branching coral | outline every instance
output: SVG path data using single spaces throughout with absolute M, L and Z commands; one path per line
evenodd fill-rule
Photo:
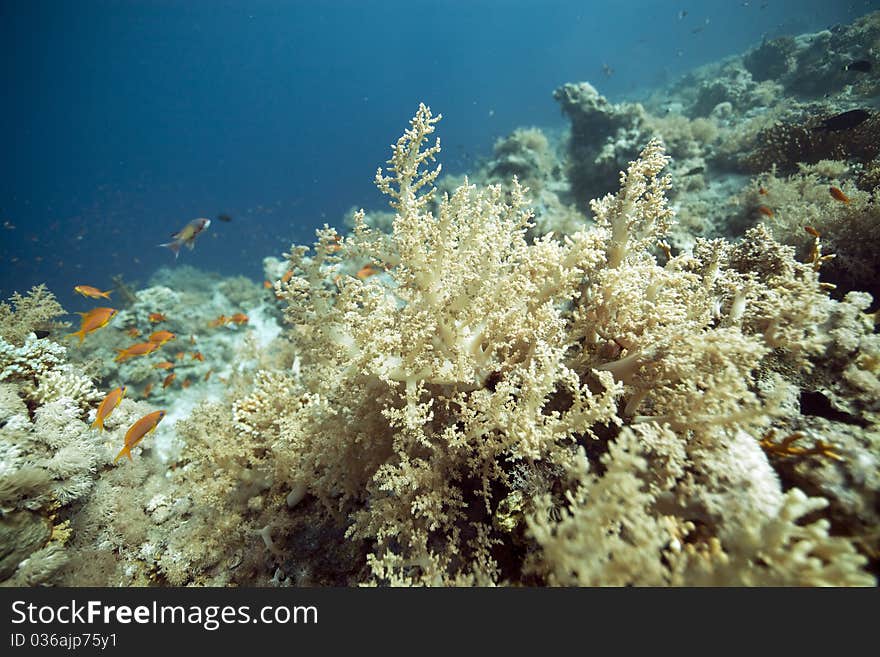
M 606 265 L 614 269 L 622 263 L 628 249 L 637 253 L 642 251 L 667 231 L 673 214 L 666 204 L 665 191 L 672 185 L 669 177 L 659 178 L 659 174 L 668 162 L 659 140 L 651 140 L 637 161 L 632 163 L 628 171 L 620 173 L 620 191 L 616 194 L 610 194 L 591 204 L 598 228 L 611 230 L 606 253 Z
M 797 488 L 787 492 L 778 513 L 768 517 L 755 516 L 752 524 L 741 527 L 729 541 L 712 539 L 704 550 L 688 546 L 678 577 L 683 579 L 682 583 L 701 586 L 870 586 L 875 584 L 874 578 L 862 571 L 866 561 L 847 539 L 829 535 L 829 522 L 823 518 L 804 525 L 803 517 L 826 507 L 828 502 L 822 498 L 810 498 Z
M 29 334 L 38 329 L 49 330 L 59 325 L 53 319 L 66 313 L 45 285 L 38 285 L 31 289 L 27 296 L 23 296 L 18 293 L 13 294 L 9 303 L 0 302 L 0 338 L 16 346 L 23 344 Z
M 760 486 L 760 471 L 772 472 L 757 452 L 751 458 L 741 450 L 755 452 L 755 441 L 747 435 L 731 441 L 728 447 L 717 445 L 700 448 L 728 461 L 722 469 L 694 453 L 691 466 L 675 455 L 676 437 L 656 427 L 638 436 L 627 428 L 612 445 L 603 460 L 606 469 L 601 476 L 580 472 L 578 487 L 568 494 L 563 506 L 554 515 L 549 498 L 542 498 L 539 512 L 529 517 L 530 532 L 542 547 L 541 559 L 531 565 L 556 585 L 671 585 L 702 586 L 782 585 L 786 586 L 871 585 L 875 580 L 861 570 L 866 561 L 847 539 L 829 536 L 829 523 L 822 519 L 803 526 L 801 518 L 828 505 L 823 498 L 810 498 L 796 488 L 783 495 L 772 475 Z M 672 474 L 687 480 L 706 466 L 716 476 L 728 473 L 723 481 L 708 481 L 699 486 L 676 485 L 674 478 L 652 478 L 650 465 L 666 452 L 668 456 L 659 463 L 673 464 Z M 734 492 L 742 484 L 754 489 L 753 493 Z M 718 527 L 719 535 L 706 536 L 709 526 Z M 705 514 L 717 515 L 709 525 Z M 740 481 L 733 473 L 742 472 Z
M 425 210 L 436 171 L 420 171 L 420 166 L 434 156 L 437 146 L 420 151 L 436 120 L 423 105 L 404 138 L 395 145 L 390 177 L 377 176 L 378 187 L 390 195 L 397 213 L 391 237 L 377 233 L 358 220 L 354 235 L 344 240 L 323 232 L 314 258 L 306 258 L 303 248 L 291 251 L 291 266 L 297 274 L 282 292 L 290 302 L 287 313 L 303 358 L 301 393 L 282 438 L 299 457 L 294 481 L 308 481 L 308 490 L 343 510 L 369 496 L 370 509 L 355 514 L 351 535 L 378 541 L 372 564 L 378 576 L 394 581 L 433 581 L 462 576 L 484 582 L 499 576 L 492 552 L 500 537 L 486 531 L 486 517 L 498 503 L 496 486 L 506 486 L 505 462 L 545 460 L 562 464 L 572 457 L 573 432 L 611 420 L 616 389 L 609 374 L 595 374 L 588 384 L 566 366 L 565 309 L 576 294 L 585 264 L 601 256 L 577 243 L 542 239 L 531 245 L 523 239 L 530 215 L 523 207 L 522 190 L 515 184 L 506 199 L 497 185 L 482 190 L 466 184 L 439 202 L 436 214 Z M 387 277 L 359 280 L 347 277 L 330 285 L 342 256 L 365 253 L 389 269 Z M 566 398 L 555 408 L 556 397 Z
M 238 430 L 256 437 L 272 450 L 276 475 L 272 487 L 299 499 L 304 489 L 351 523 L 347 536 L 372 543 L 368 562 L 377 581 L 395 583 L 487 583 L 533 577 L 559 583 L 684 583 L 684 540 L 704 551 L 716 540 L 732 546 L 750 522 L 769 522 L 782 504 L 780 485 L 756 439 L 779 414 L 792 386 L 766 371 L 768 355 L 803 370 L 828 342 L 819 329 L 831 305 L 814 272 L 758 228 L 737 246 L 716 239 L 658 265 L 650 250 L 666 234 L 672 217 L 664 196 L 670 181 L 660 174 L 667 161 L 659 142 L 650 142 L 621 178 L 621 192 L 593 203 L 598 225 L 559 239 L 525 240 L 530 217 L 516 181 L 505 196 L 498 187 L 478 188 L 466 183 L 438 200 L 432 185 L 439 169 L 422 170 L 438 153 L 439 145 L 424 147 L 437 119 L 422 105 L 404 137 L 394 146 L 388 175 L 376 175 L 396 212 L 391 235 L 368 227 L 359 213 L 353 234 L 344 238 L 331 229 L 320 230 L 314 253 L 297 246 L 288 255 L 293 276 L 275 288 L 288 302 L 289 334 L 299 355 L 296 372 L 260 375 L 254 392 L 234 405 Z M 385 272 L 362 280 L 344 274 L 347 260 L 370 261 Z M 851 552 L 839 574 L 843 583 L 865 582 L 857 574 L 861 561 Z M 747 483 L 759 471 L 761 483 Z

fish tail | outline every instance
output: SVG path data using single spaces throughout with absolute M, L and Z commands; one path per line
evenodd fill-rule
M 122 448 L 122 449 L 119 453 L 114 459 L 113 463 L 115 463 L 124 455 L 128 457 L 130 461 L 134 461 L 131 455 L 131 447 L 127 445 Z
M 114 360 L 114 362 L 122 362 L 128 358 L 129 356 L 126 354 L 124 349 L 117 349 L 118 353 L 117 357 Z
M 84 340 L 85 335 L 85 331 L 81 329 L 82 330 L 72 333 L 68 334 L 66 337 L 70 338 L 71 337 L 78 336 L 79 340 L 79 344 L 81 345 Z
M 177 258 L 179 254 L 181 246 L 181 242 L 179 240 L 175 240 L 169 243 L 165 243 L 158 245 L 161 247 L 167 247 L 175 254 L 175 258 Z
M 102 293 L 101 291 L 100 296 L 109 300 L 110 300 L 110 293 L 114 290 L 108 290 L 103 292 Z
M 95 421 L 92 423 L 91 428 L 97 428 L 101 431 L 104 431 L 103 420 L 103 418 L 99 415 L 97 415 Z

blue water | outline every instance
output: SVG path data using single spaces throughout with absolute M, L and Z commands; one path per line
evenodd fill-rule
M 45 281 L 70 311 L 94 304 L 73 296 L 71 286 L 82 283 L 107 288 L 114 273 L 143 283 L 158 267 L 175 262 L 170 251 L 155 246 L 194 217 L 229 213 L 232 223 L 214 222 L 192 252 L 182 251 L 179 261 L 209 270 L 262 280 L 261 259 L 311 239 L 314 229 L 326 222 L 341 228 L 343 215 L 351 206 L 385 207 L 371 180 L 421 100 L 446 117 L 438 128 L 444 150 L 441 156 L 446 171 L 465 172 L 490 153 L 495 140 L 521 125 L 564 126 L 551 91 L 564 82 L 588 80 L 612 100 L 636 97 L 698 65 L 743 51 L 766 36 L 812 31 L 849 21 L 880 6 L 878 2 L 739 0 L 593 2 L 582 0 L 416 0 L 296 2 L 187 0 L 45 2 L 4 0 L 0 5 L 0 44 L 4 99 L 0 106 L 0 298 Z

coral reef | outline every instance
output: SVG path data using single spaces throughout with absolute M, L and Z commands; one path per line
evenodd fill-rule
M 470 176 L 440 178 L 438 116 L 422 104 L 374 180 L 391 209 L 351 212 L 345 235 L 325 224 L 312 247 L 294 244 L 284 258 L 264 259 L 265 285 L 181 267 L 159 271 L 144 289 L 127 291 L 127 305 L 109 325 L 70 348 L 53 339 L 62 309 L 42 286 L 0 305 L 0 578 L 3 585 L 253 585 L 872 586 L 880 572 L 880 342 L 877 319 L 877 111 L 866 109 L 857 125 L 838 128 L 838 114 L 870 103 L 876 83 L 845 68 L 880 32 L 880 12 L 844 28 L 766 41 L 744 55 L 699 69 L 643 104 L 609 102 L 590 83 L 564 84 L 553 93 L 572 125 L 563 135 L 525 127 L 496 142 L 492 157 Z M 127 427 L 158 404 L 168 411 L 162 426 L 127 459 L 113 464 Z M 114 363 L 115 352 L 161 329 L 178 336 L 149 355 Z M 89 427 L 105 391 L 124 384 L 131 390 L 100 431 Z
M 27 338 L 29 334 L 35 331 L 46 333 L 61 326 L 53 319 L 66 313 L 45 285 L 37 285 L 25 297 L 15 292 L 8 303 L 0 301 L 0 338 L 13 345 L 21 345 Z
M 638 127 L 644 111 L 640 104 L 612 104 L 589 83 L 582 82 L 577 84 L 570 83 L 557 88 L 553 94 L 563 112 L 571 120 L 571 135 L 569 141 L 568 174 L 572 195 L 582 208 L 591 200 L 613 189 L 619 172 L 637 154 L 641 135 Z
M 67 348 L 47 338 L 37 338 L 32 328 L 63 312 L 49 291 L 39 288 L 26 297 L 13 297 L 16 312 L 7 315 L 7 335 L 14 339 L 27 334 L 19 348 L 0 338 L 0 506 L 0 552 L 4 555 L 0 572 L 0 580 L 9 585 L 34 585 L 57 581 L 75 551 L 68 545 L 74 536 L 79 509 L 90 504 L 102 468 L 112 459 L 114 445 L 121 443 L 119 420 L 131 419 L 134 404 L 126 401 L 107 424 L 114 429 L 105 436 L 89 429 L 89 411 L 101 397 L 90 378 L 67 360 Z
M 796 247 L 799 259 L 811 262 L 815 248 L 835 257 L 820 263 L 823 281 L 838 287 L 839 294 L 857 290 L 870 292 L 876 298 L 880 298 L 880 287 L 876 275 L 879 267 L 880 241 L 875 228 L 880 220 L 880 210 L 872 193 L 857 188 L 851 172 L 852 165 L 839 161 L 821 161 L 811 166 L 801 165 L 799 173 L 784 178 L 772 171 L 759 176 L 738 195 L 739 215 L 733 219 L 739 225 L 747 225 L 759 219 L 772 228 L 782 241 Z M 838 190 L 840 197 L 835 197 L 831 190 Z
M 814 164 L 824 160 L 851 160 L 863 163 L 872 162 L 880 153 L 880 113 L 873 113 L 866 121 L 849 129 L 836 131 L 822 130 L 822 123 L 835 113 L 819 108 L 807 108 L 802 111 L 787 113 L 785 119 L 758 131 L 753 138 L 737 143 L 736 150 L 741 151 L 736 164 L 747 172 L 756 173 L 767 171 L 774 167 L 783 173 L 791 173 L 797 170 L 799 164 Z
M 695 118 L 715 116 L 730 112 L 741 114 L 752 108 L 765 105 L 774 98 L 780 95 L 781 90 L 778 84 L 769 80 L 755 80 L 740 61 L 732 61 L 721 65 L 714 75 L 708 75 L 696 87 L 696 95 L 687 111 L 688 115 Z
M 172 269 L 163 268 L 156 272 L 146 287 L 134 292 L 134 302 L 119 313 L 110 326 L 88 337 L 83 345 L 71 351 L 71 358 L 80 364 L 109 388 L 125 385 L 131 386 L 130 395 L 138 395 L 154 403 L 167 404 L 180 399 L 182 390 L 193 396 L 193 401 L 209 396 L 218 397 L 224 388 L 222 382 L 261 358 L 258 347 L 265 347 L 279 331 L 280 312 L 268 301 L 272 292 L 243 277 L 226 278 L 185 266 Z M 175 337 L 148 355 L 132 358 L 119 363 L 114 360 L 119 350 L 147 340 L 151 333 L 160 330 L 170 331 Z M 236 313 L 245 313 L 247 321 L 239 324 L 227 320 Z M 244 357 L 244 346 L 250 337 L 249 357 Z M 156 368 L 162 361 L 174 366 L 167 369 Z M 164 386 L 172 371 L 176 376 Z
M 878 82 L 874 76 L 859 76 L 857 71 L 849 71 L 846 65 L 864 58 L 867 44 L 876 44 L 880 38 L 880 15 L 875 12 L 858 19 L 848 26 L 838 26 L 812 34 L 799 35 L 795 37 L 785 36 L 763 42 L 743 56 L 743 63 L 755 81 L 773 80 L 779 83 L 787 96 L 816 98 L 825 94 L 843 92 L 847 86 L 855 85 L 857 94 L 869 96 L 875 95 L 878 89 Z
M 67 347 L 47 337 L 39 338 L 33 332 L 63 311 L 49 292 L 40 287 L 24 298 L 17 294 L 5 308 L 6 330 L 0 341 L 0 555 L 0 581 L 5 585 L 71 584 L 76 585 L 138 585 L 193 582 L 196 563 L 191 553 L 198 527 L 220 527 L 210 507 L 194 504 L 185 479 L 174 488 L 167 471 L 181 445 L 170 425 L 220 384 L 203 382 L 172 398 L 168 391 L 155 395 L 170 404 L 169 422 L 135 450 L 134 462 L 112 463 L 132 422 L 156 408 L 125 398 L 104 424 L 104 433 L 90 427 L 99 401 L 107 394 L 96 387 L 92 376 L 133 388 L 139 372 L 156 377 L 152 363 L 137 361 L 113 368 L 110 345 L 121 340 L 119 329 L 109 326 L 89 336 L 83 348 Z M 123 320 L 149 327 L 148 313 L 162 310 L 174 319 L 174 328 L 185 330 L 206 321 L 212 306 L 203 304 L 197 291 L 154 286 L 137 293 L 137 301 L 123 313 Z M 218 343 L 226 344 L 228 361 L 237 362 L 238 368 L 225 373 L 233 380 L 248 369 L 245 353 L 267 347 L 256 340 L 249 346 L 247 335 L 263 332 L 231 328 L 201 342 L 199 348 L 216 357 Z M 230 295 L 252 300 L 265 296 L 256 285 L 231 278 L 224 288 Z M 180 365 L 187 373 L 207 371 L 219 363 L 191 360 Z M 208 284 L 202 291 L 219 304 L 229 301 Z M 197 316 L 180 312 L 183 303 L 195 303 L 204 310 Z M 253 357 L 253 364 L 277 364 L 275 358 Z M 224 584 L 230 580 L 221 573 L 204 583 Z M 228 546 L 222 541 L 224 556 Z
M 276 287 L 284 300 L 297 362 L 292 372 L 262 371 L 252 391 L 232 404 L 233 431 L 249 437 L 254 456 L 237 457 L 246 471 L 263 492 L 251 506 L 264 515 L 268 500 L 294 507 L 282 519 L 316 500 L 345 525 L 348 539 L 367 546 L 366 562 L 376 583 L 411 584 L 491 583 L 624 584 L 871 584 L 864 546 L 877 544 L 867 522 L 842 522 L 860 511 L 840 508 L 834 520 L 848 535 L 831 535 L 828 519 L 801 526 L 798 519 L 829 504 L 784 487 L 760 438 L 773 428 L 788 429 L 798 420 L 799 373 L 810 371 L 837 339 L 826 330 L 839 304 L 828 297 L 813 266 L 799 262 L 760 225 L 739 244 L 699 239 L 693 251 L 659 261 L 649 251 L 668 231 L 672 214 L 664 197 L 671 180 L 660 175 L 669 160 L 658 141 L 650 142 L 620 178 L 620 191 L 592 203 L 596 224 L 563 237 L 525 240 L 530 217 L 520 188 L 462 186 L 436 200 L 433 184 L 439 170 L 426 167 L 440 149 L 428 141 L 437 120 L 423 105 L 392 152 L 388 174 L 377 173 L 377 186 L 390 197 L 395 216 L 391 234 L 379 232 L 356 215 L 354 233 L 344 238 L 326 227 L 312 252 L 295 246 L 289 255 L 292 278 Z M 290 518 L 261 533 L 267 549 L 282 561 L 288 553 Z M 386 273 L 363 280 L 344 273 L 346 260 L 368 257 Z M 832 441 L 847 461 L 868 458 L 870 445 Z M 866 359 L 849 357 L 836 365 L 869 376 Z M 867 323 L 849 327 L 869 340 Z M 807 459 L 821 462 L 826 453 L 807 450 Z

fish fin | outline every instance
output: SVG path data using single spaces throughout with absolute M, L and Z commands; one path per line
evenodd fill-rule
M 85 336 L 85 332 L 81 330 L 76 332 L 68 334 L 67 335 L 66 337 L 71 337 L 78 336 L 79 338 L 79 344 L 81 345 L 83 341 Z
M 109 300 L 110 300 L 110 296 L 109 296 L 113 290 L 111 290 L 113 289 L 102 292 L 101 292 L 100 296 Z
M 195 240 L 191 240 L 185 243 L 188 249 L 192 251 L 194 248 Z

